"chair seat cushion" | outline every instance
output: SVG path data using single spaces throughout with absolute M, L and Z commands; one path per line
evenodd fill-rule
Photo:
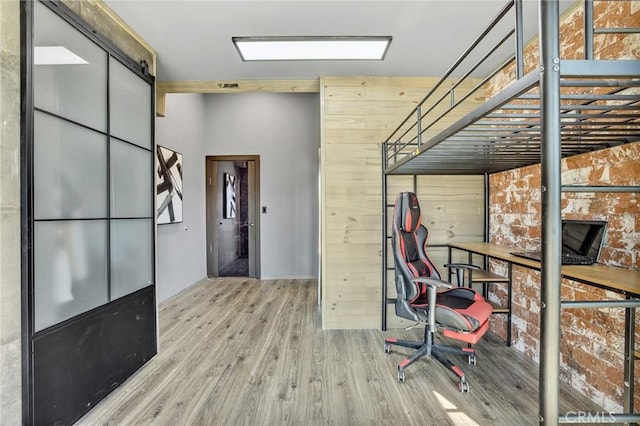
M 436 297 L 436 302 L 435 321 L 440 325 L 455 330 L 463 332 L 474 332 L 480 328 L 488 319 L 492 312 L 492 307 L 478 293 L 471 289 L 459 287 L 451 289 L 438 293 Z M 427 322 L 428 318 L 428 305 L 425 297 L 421 296 L 411 304 L 417 311 L 422 320 Z

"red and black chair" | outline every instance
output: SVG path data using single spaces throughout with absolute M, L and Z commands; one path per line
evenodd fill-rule
M 458 379 L 458 389 L 462 392 L 469 392 L 469 386 L 463 371 L 443 356 L 447 353 L 465 355 L 470 364 L 476 364 L 476 354 L 472 346 L 485 334 L 489 327 L 488 319 L 492 312 L 492 306 L 472 289 L 463 287 L 454 287 L 449 283 L 442 280 L 439 272 L 428 256 L 426 250 L 428 231 L 421 223 L 421 211 L 416 195 L 410 191 L 399 194 L 396 200 L 393 221 L 392 248 L 394 253 L 395 279 L 397 293 L 396 314 L 401 317 L 425 324 L 424 338 L 422 342 L 386 338 L 384 348 L 388 354 L 392 345 L 417 349 L 414 353 L 399 363 L 397 370 L 399 381 L 404 382 L 404 370 L 423 356 L 432 356 L 455 374 Z M 434 342 L 434 335 L 436 331 L 447 337 L 467 343 L 465 347 L 441 345 Z M 437 291 L 438 288 L 447 288 L 443 291 Z

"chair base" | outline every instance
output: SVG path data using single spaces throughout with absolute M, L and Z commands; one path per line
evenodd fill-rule
M 429 356 L 435 359 L 449 370 L 455 374 L 458 379 L 458 390 L 463 393 L 469 392 L 469 385 L 466 379 L 464 372 L 443 355 L 448 353 L 468 356 L 468 364 L 475 365 L 477 361 L 475 351 L 470 344 L 466 347 L 461 347 L 433 344 L 433 338 L 425 329 L 425 342 L 402 340 L 392 338 L 385 338 L 385 342 L 384 347 L 385 353 L 390 353 L 392 345 L 416 349 L 416 352 L 399 363 L 397 369 L 399 382 L 404 382 L 404 370 L 419 359 L 426 356 Z

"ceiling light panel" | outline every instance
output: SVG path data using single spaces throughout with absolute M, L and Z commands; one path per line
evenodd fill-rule
M 364 36 L 352 37 L 232 37 L 233 42 L 244 61 L 310 60 L 383 60 L 393 37 L 383 36 L 370 37 Z

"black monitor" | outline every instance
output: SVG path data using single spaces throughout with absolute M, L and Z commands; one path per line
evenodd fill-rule
M 573 254 L 587 257 L 597 261 L 604 237 L 607 221 L 572 220 L 562 220 L 562 254 Z

